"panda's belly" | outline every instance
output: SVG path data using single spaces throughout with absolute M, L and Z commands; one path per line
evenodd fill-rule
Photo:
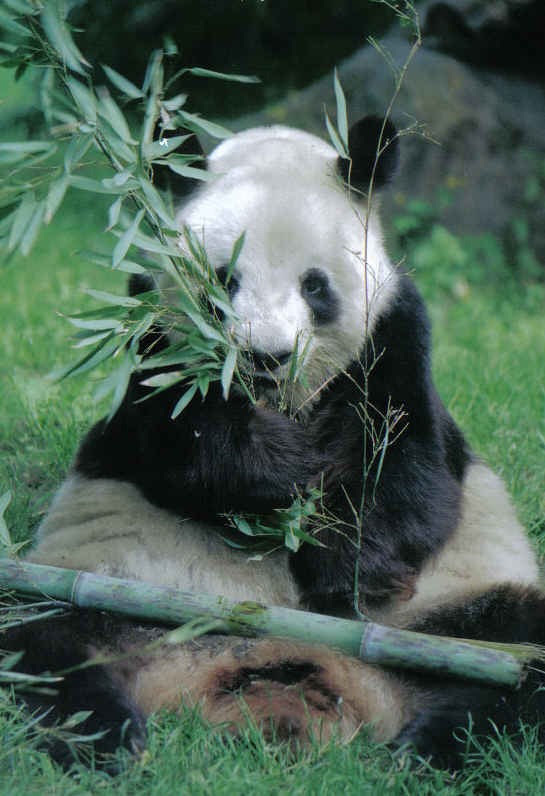
M 539 571 L 536 557 L 525 531 L 519 522 L 502 480 L 482 463 L 474 463 L 468 467 L 463 486 L 461 519 L 456 530 L 443 549 L 424 566 L 417 580 L 415 592 L 411 599 L 394 601 L 387 607 L 373 612 L 372 619 L 388 624 L 403 625 L 429 610 L 446 604 L 459 602 L 499 584 L 508 583 L 525 586 L 538 583 Z
M 221 595 L 234 600 L 254 600 L 265 603 L 297 607 L 299 603 L 298 589 L 289 569 L 288 552 L 283 549 L 267 555 L 261 560 L 249 560 L 248 553 L 231 548 L 223 541 L 217 528 L 191 520 L 181 520 L 174 515 L 150 504 L 133 484 L 107 479 L 89 479 L 74 474 L 62 486 L 37 534 L 36 545 L 28 556 L 29 561 L 63 567 L 80 569 L 118 577 L 138 579 L 183 590 Z

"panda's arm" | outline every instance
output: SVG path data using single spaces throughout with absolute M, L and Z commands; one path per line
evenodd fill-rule
M 318 535 L 325 547 L 311 549 L 304 546 L 293 559 L 293 568 L 315 608 L 337 599 L 351 601 L 355 591 L 369 601 L 383 600 L 395 593 L 411 596 L 415 576 L 427 560 L 442 547 L 458 523 L 462 480 L 469 453 L 464 438 L 442 405 L 432 384 L 429 365 L 429 327 L 421 298 L 411 282 L 402 279 L 396 300 L 375 328 L 372 347 L 330 391 L 316 411 L 313 428 L 315 441 L 327 464 L 324 473 L 324 516 L 318 519 Z M 392 409 L 398 412 L 396 425 Z
M 103 421 L 95 426 L 82 444 L 76 460 L 76 470 L 87 476 L 117 478 L 135 483 L 153 503 L 193 518 L 211 519 L 219 514 L 231 512 L 266 513 L 275 508 L 287 506 L 316 472 L 318 465 L 303 426 L 274 411 L 252 405 L 244 398 L 232 395 L 227 402 L 212 389 L 206 399 L 195 398 L 174 421 L 169 417 L 176 400 L 170 391 L 136 404 L 130 391 L 124 404 L 109 425 Z

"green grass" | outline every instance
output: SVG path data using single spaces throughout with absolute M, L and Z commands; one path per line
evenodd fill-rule
M 150 748 L 141 762 L 127 761 L 123 774 L 116 779 L 82 768 L 74 778 L 61 773 L 37 747 L 18 709 L 8 709 L 0 722 L 0 794 L 171 794 L 274 794 L 387 793 L 396 794 L 469 794 L 483 791 L 499 794 L 539 793 L 545 791 L 545 754 L 529 739 L 520 753 L 500 739 L 488 750 L 474 750 L 474 761 L 463 775 L 453 779 L 422 764 L 412 768 L 358 737 L 350 746 L 315 749 L 290 758 L 286 751 L 266 744 L 254 730 L 239 742 L 224 741 L 193 714 L 155 717 L 150 723 Z M 77 255 L 78 249 L 102 246 L 103 209 L 77 193 L 53 227 L 45 230 L 29 259 L 16 258 L 1 270 L 0 312 L 3 322 L 1 359 L 0 446 L 0 494 L 9 487 L 14 497 L 6 518 L 16 540 L 28 539 L 68 467 L 82 433 L 104 408 L 94 405 L 88 379 L 54 384 L 47 374 L 70 359 L 69 326 L 59 315 L 90 307 L 91 301 L 83 292 L 85 286 L 123 291 L 124 277 L 84 263 Z M 474 448 L 506 479 L 521 516 L 539 546 L 544 547 L 545 401 L 543 370 L 545 339 L 538 287 L 523 289 L 473 288 L 463 301 L 435 291 L 430 279 L 422 285 L 431 301 L 435 343 L 434 369 L 440 391 Z

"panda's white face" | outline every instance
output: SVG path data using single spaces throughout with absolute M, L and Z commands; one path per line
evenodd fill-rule
M 228 287 L 238 320 L 232 331 L 241 345 L 253 352 L 256 374 L 264 383 L 281 381 L 289 370 L 289 355 L 296 350 L 303 363 L 305 389 L 297 400 L 313 395 L 330 377 L 345 369 L 361 350 L 365 337 L 394 289 L 395 274 L 384 251 L 378 219 L 372 212 L 365 241 L 365 205 L 356 202 L 335 174 L 336 151 L 314 136 L 286 128 L 259 128 L 236 135 L 220 145 L 208 159 L 208 170 L 217 176 L 209 182 L 181 209 L 176 222 L 190 229 L 202 241 L 209 260 L 220 276 L 230 260 L 234 242 L 244 233 L 244 244 Z

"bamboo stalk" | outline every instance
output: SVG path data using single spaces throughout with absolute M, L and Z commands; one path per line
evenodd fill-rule
M 368 663 L 409 669 L 424 670 L 447 677 L 453 676 L 477 680 L 488 684 L 517 688 L 524 676 L 524 661 L 507 652 L 458 640 L 388 627 L 371 622 L 350 620 L 275 606 L 269 607 L 253 602 L 233 602 L 221 597 L 184 592 L 139 581 L 114 578 L 81 571 L 29 563 L 12 559 L 0 559 L 0 588 L 17 591 L 27 595 L 39 595 L 68 602 L 78 607 L 116 612 L 136 619 L 177 626 L 198 617 L 218 621 L 218 631 L 228 634 L 251 636 L 266 635 L 291 638 L 302 642 L 324 644 Z M 528 657 L 532 649 L 521 645 Z

